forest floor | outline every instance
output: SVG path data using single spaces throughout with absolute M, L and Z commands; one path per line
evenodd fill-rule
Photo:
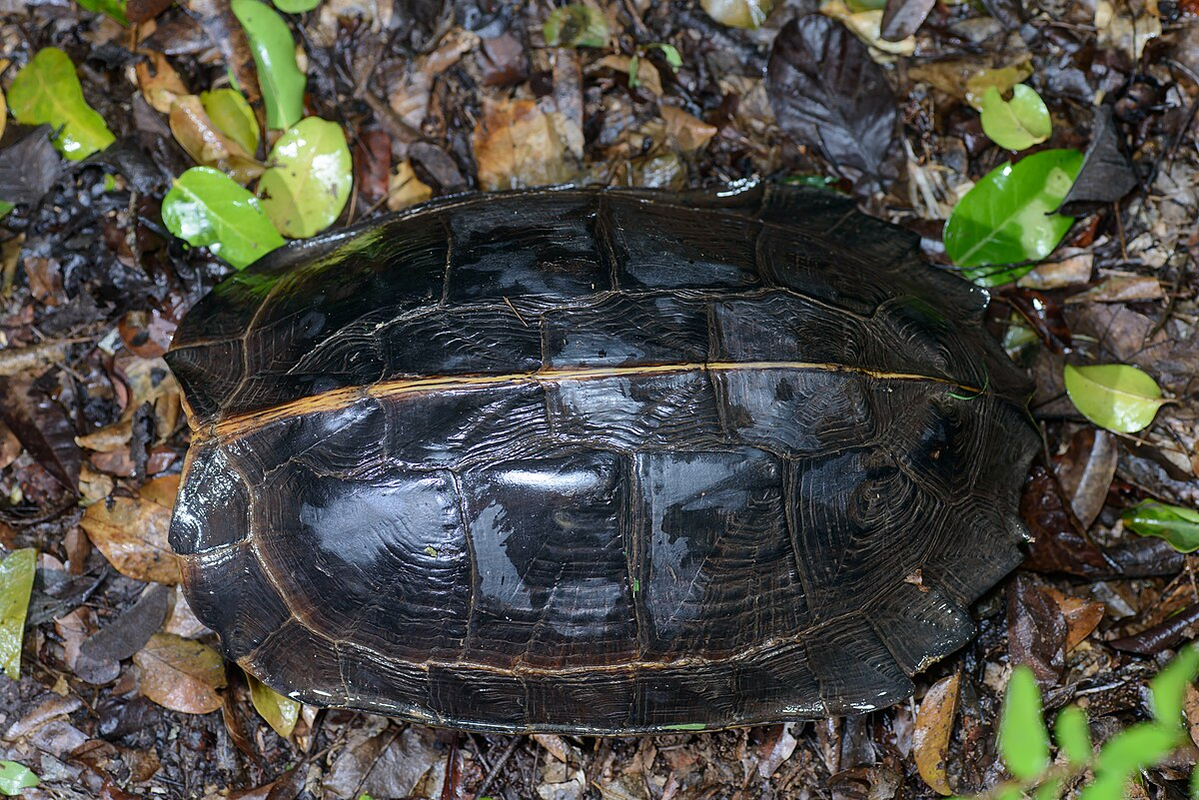
M 977 603 L 978 637 L 919 677 L 913 701 L 860 717 L 711 733 L 620 739 L 459 734 L 358 713 L 303 708 L 284 738 L 251 705 L 251 688 L 238 668 L 210 662 L 215 639 L 187 610 L 164 538 L 188 436 L 178 390 L 161 357 L 182 314 L 232 269 L 205 247 L 187 247 L 164 227 L 160 206 L 174 179 L 202 159 L 227 171 L 266 159 L 263 145 L 239 156 L 207 119 L 178 114 L 182 98 L 238 83 L 263 118 L 255 65 L 245 34 L 223 0 L 90 0 L 86 5 L 134 19 L 128 26 L 67 0 L 0 1 L 0 85 L 6 92 L 35 53 L 56 46 L 70 56 L 87 100 L 114 140 L 82 161 L 63 160 L 39 131 L 9 119 L 0 144 L 0 198 L 17 204 L 0 222 L 0 548 L 37 548 L 38 560 L 17 682 L 0 676 L 0 757 L 28 768 L 41 782 L 24 797 L 443 798 L 674 800 L 831 797 L 878 800 L 987 792 L 1004 780 L 996 730 L 1012 664 L 1031 665 L 1050 713 L 1073 703 L 1085 708 L 1096 744 L 1152 716 L 1147 685 L 1199 625 L 1194 559 L 1126 528 L 1121 514 L 1142 499 L 1199 509 L 1197 290 L 1199 27 L 1189 0 L 983 0 L 979 3 L 890 2 L 880 31 L 880 4 L 779 2 L 756 29 L 721 25 L 694 1 L 598 0 L 576 20 L 601 29 L 597 42 L 568 24 L 556 48 L 544 41 L 551 3 L 501 0 L 331 0 L 286 18 L 307 75 L 305 112 L 339 124 L 352 150 L 354 187 L 333 228 L 378 216 L 432 196 L 570 182 L 685 188 L 755 179 L 818 182 L 856 197 L 864 210 L 920 233 L 928 261 L 953 269 L 941 239 L 945 220 L 971 187 L 1003 162 L 1052 148 L 1084 151 L 1102 139 L 1115 178 L 1090 171 L 1093 192 L 1069 206 L 1075 219 L 1060 246 L 1017 283 L 994 288 L 990 326 L 1038 385 L 1031 408 L 1045 435 L 1020 508 L 1036 540 L 1025 565 Z M 1172 398 L 1139 433 L 1108 432 L 1088 422 L 1065 396 L 1064 364 L 1138 365 Z M 989 140 L 975 107 L 988 84 L 1005 93 L 1022 81 L 1044 98 L 1053 133 L 1018 156 Z M 1189 741 L 1127 788 L 1133 797 L 1183 798 L 1197 749 Z M 1183 709 L 1199 744 L 1199 693 L 1190 688 Z

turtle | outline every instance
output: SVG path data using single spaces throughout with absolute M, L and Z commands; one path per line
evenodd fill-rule
M 693 191 L 568 187 L 454 196 L 282 248 L 222 282 L 184 316 L 166 358 L 183 390 L 192 436 L 169 535 L 195 615 L 219 635 L 224 654 L 274 690 L 308 704 L 349 708 L 460 730 L 618 735 L 708 730 L 859 713 L 895 704 L 913 694 L 913 676 L 963 646 L 975 631 L 969 606 L 1018 564 L 1027 534 L 1015 510 L 1023 477 L 1040 440 L 1026 408 L 1031 386 L 982 325 L 987 292 L 922 260 L 918 235 L 860 212 L 849 198 L 823 189 L 757 183 Z

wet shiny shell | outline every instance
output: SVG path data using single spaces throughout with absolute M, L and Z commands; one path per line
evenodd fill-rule
M 1017 489 L 1037 439 L 1024 410 L 1029 388 L 979 325 L 985 294 L 920 262 L 917 237 L 857 212 L 850 202 L 823 191 L 760 187 L 725 195 L 569 189 L 452 199 L 282 250 L 223 283 L 184 319 L 167 359 L 185 389 L 194 435 L 170 536 L 195 613 L 220 635 L 226 654 L 280 692 L 304 700 L 469 729 L 620 734 L 766 723 L 878 708 L 909 696 L 912 674 L 963 645 L 973 630 L 967 606 L 1019 562 L 1023 530 L 1015 514 Z

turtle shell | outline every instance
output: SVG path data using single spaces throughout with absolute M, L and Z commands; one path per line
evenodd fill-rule
M 862 214 L 847 200 L 823 191 L 758 185 L 741 191 L 685 193 L 568 189 L 454 198 L 283 249 L 224 282 L 186 315 L 167 358 L 185 391 L 193 436 L 170 535 L 194 612 L 220 636 L 226 654 L 271 687 L 301 700 L 474 730 L 623 734 L 720 728 L 871 710 L 910 696 L 913 674 L 963 645 L 973 630 L 967 606 L 1017 564 L 1025 532 L 1015 513 L 1022 477 L 1038 440 L 1025 409 L 1030 387 L 979 324 L 987 294 L 920 261 L 916 236 Z

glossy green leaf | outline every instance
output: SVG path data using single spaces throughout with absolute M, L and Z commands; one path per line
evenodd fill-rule
M 263 209 L 281 233 L 292 238 L 307 238 L 329 226 L 339 216 L 347 201 L 352 182 L 352 160 L 342 129 L 338 124 L 310 116 L 288 130 L 276 142 L 268 159 L 271 165 L 259 180 L 258 189 Z
M 1172 662 L 1150 681 L 1154 716 L 1159 726 L 1181 726 L 1183 721 L 1183 705 L 1186 689 L 1199 672 L 1199 649 L 1192 645 L 1181 649 Z
M 0 760 L 0 793 L 9 796 L 21 795 L 23 789 L 35 787 L 40 783 L 38 777 L 27 767 L 15 761 Z
M 1085 711 L 1073 704 L 1061 710 L 1055 721 L 1054 736 L 1057 745 L 1065 755 L 1071 765 L 1078 766 L 1084 764 L 1091 758 L 1093 751 L 1088 719 Z
M 1098 426 L 1115 432 L 1134 433 L 1142 430 L 1151 424 L 1158 410 L 1166 401 L 1162 399 L 1161 390 L 1151 376 L 1133 366 L 1116 364 L 1078 367 L 1065 365 L 1064 380 L 1067 393 L 1077 409 L 1089 420 Z
M 553 47 L 602 47 L 607 44 L 609 37 L 609 30 L 606 19 L 600 11 L 590 6 L 579 4 L 572 4 L 554 9 L 548 16 L 543 27 L 543 35 L 547 45 Z
M 200 97 L 201 103 L 210 120 L 220 131 L 243 147 L 248 155 L 253 156 L 257 149 L 260 136 L 260 131 L 257 119 L 249 103 L 239 91 L 229 88 L 201 92 Z
M 683 61 L 680 53 L 674 46 L 664 43 L 653 43 L 646 49 L 659 49 L 663 54 L 669 66 L 676 72 L 682 65 Z
M 1035 153 L 1014 164 L 1006 163 L 989 172 L 959 201 L 945 225 L 944 239 L 947 255 L 961 268 L 966 277 L 982 285 L 996 285 L 1013 280 L 1031 269 L 1029 265 L 999 270 L 983 267 L 1041 260 L 1052 252 L 1072 224 L 1072 218 L 1053 212 L 1066 196 L 1082 164 L 1083 154 L 1075 150 L 1057 149 Z
M 266 108 L 267 124 L 271 129 L 285 129 L 299 121 L 303 115 L 303 100 L 307 78 L 298 68 L 292 34 L 285 21 L 270 7 L 258 0 L 232 0 L 231 9 L 248 35 L 251 51 L 257 67 L 259 82 Z
M 286 13 L 299 14 L 311 11 L 319 6 L 321 0 L 273 0 L 275 7 Z
M 0 218 L 4 217 L 15 207 L 13 204 L 0 200 Z
M 286 739 L 291 735 L 298 720 L 301 705 L 298 701 L 279 694 L 250 674 L 246 673 L 250 691 L 252 704 L 262 717 L 279 736 Z
M 162 203 L 162 218 L 168 229 L 176 236 L 195 246 L 208 246 L 212 252 L 240 270 L 272 250 L 284 244 L 284 240 L 263 212 L 257 198 L 222 172 L 208 167 L 193 167 L 177 178 Z
M 128 20 L 126 16 L 126 4 L 125 0 L 77 0 L 80 6 L 88 10 L 93 12 L 106 14 L 118 22 L 123 25 L 128 25 Z
M 1021 665 L 1015 668 L 1008 685 L 1001 714 L 998 743 L 1001 756 L 1010 773 L 1020 780 L 1030 780 L 1040 775 L 1049 763 L 1049 737 L 1043 718 L 1040 694 L 1034 675 L 1027 666 Z
M 732 27 L 755 29 L 763 24 L 775 4 L 773 0 L 701 0 L 701 6 L 710 17 L 721 24 Z
M 18 681 L 20 673 L 20 661 L 24 630 L 36 567 L 36 551 L 32 547 L 12 551 L 0 564 L 0 665 L 9 678 Z
M 16 77 L 8 93 L 8 102 L 17 121 L 26 125 L 50 124 L 54 129 L 63 128 L 53 144 L 69 160 L 80 160 L 109 146 L 115 139 L 102 117 L 86 103 L 74 66 L 67 54 L 58 48 L 48 47 L 39 51 L 30 62 Z
M 1151 500 L 1145 500 L 1124 511 L 1122 516 L 1124 527 L 1144 536 L 1154 536 L 1164 539 L 1179 552 L 1188 553 L 1199 550 L 1199 511 L 1187 508 L 1165 504 Z
M 991 86 L 986 90 L 982 100 L 981 123 L 984 131 L 989 138 L 1001 147 L 1011 150 L 1023 150 L 1048 139 L 1052 131 L 1052 125 L 1048 109 L 1037 92 L 1025 84 L 1018 84 L 1013 87 L 1013 96 L 1010 101 L 1004 100 L 997 88 Z

